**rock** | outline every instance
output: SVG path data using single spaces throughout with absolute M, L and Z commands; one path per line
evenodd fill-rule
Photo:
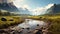
M 0 33 L 6 32 L 4 30 L 0 30 Z
M 42 34 L 42 30 L 38 30 L 35 34 Z
M 36 25 L 39 26 L 39 24 Z
M 4 17 L 0 19 L 3 21 L 7 21 L 8 20 Z
M 26 28 L 28 30 L 31 28 Z
M 4 33 L 9 34 L 9 31 L 1 30 L 0 29 L 0 33 Z
M 11 17 L 9 21 L 14 21 L 13 17 L 12 19 Z

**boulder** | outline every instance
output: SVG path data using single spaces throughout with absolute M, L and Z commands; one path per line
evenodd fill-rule
M 3 18 L 2 16 L 1 21 L 7 21 L 7 20 L 4 16 Z
M 12 19 L 11 17 L 9 21 L 14 21 L 13 17 Z

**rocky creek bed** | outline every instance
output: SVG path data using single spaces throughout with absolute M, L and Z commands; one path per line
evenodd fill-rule
M 16 26 L 12 26 L 8 28 L 4 29 L 0 29 L 0 34 L 47 34 L 48 32 L 48 23 L 46 23 L 43 21 L 35 20 L 29 19 L 25 19 L 25 22 L 21 23 L 23 24 L 19 24 Z

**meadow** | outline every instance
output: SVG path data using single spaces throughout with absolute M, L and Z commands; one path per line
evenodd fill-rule
M 19 16 L 0 16 L 0 29 L 2 28 L 6 28 L 10 26 L 16 25 L 21 23 L 25 20 L 23 19 Z M 6 19 L 6 21 L 2 21 L 1 19 L 4 18 Z
M 60 34 L 60 16 L 50 16 L 52 17 L 48 17 L 47 19 L 51 21 L 51 27 L 49 27 L 50 34 Z M 50 19 L 48 19 L 48 18 L 49 18 Z
M 48 29 L 50 34 L 60 34 L 60 16 L 56 16 L 58 15 L 54 16 L 28 16 L 29 19 L 42 20 L 49 23 L 50 22 L 51 23 L 49 29 Z M 10 26 L 16 25 L 24 22 L 25 19 L 19 16 L 0 16 L 0 30 L 2 28 L 6 28 Z M 2 21 L 1 18 L 4 17 L 8 20 L 6 21 Z M 11 19 L 12 19 L 12 20 L 11 21 Z
M 42 20 L 48 23 L 50 22 L 49 29 L 48 28 L 49 34 L 60 34 L 60 16 L 59 15 L 55 15 L 49 16 L 50 15 L 46 16 L 47 15 L 43 16 L 33 16 L 29 18 L 40 20 Z
M 43 21 L 47 21 L 49 23 L 50 22 L 49 28 L 48 31 L 49 29 L 49 34 L 60 34 L 60 16 L 54 15 L 56 16 L 52 15 L 54 16 L 42 16 L 43 18 L 42 19 Z

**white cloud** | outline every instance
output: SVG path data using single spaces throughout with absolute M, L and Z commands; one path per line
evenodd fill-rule
M 38 7 L 35 9 L 31 9 L 28 4 L 23 4 L 22 6 L 22 3 L 26 0 L 14 0 L 13 2 L 15 3 L 13 4 L 19 8 L 22 8 L 24 10 L 28 9 L 32 14 L 32 15 L 36 15 L 45 14 L 47 9 L 48 9 L 55 4 L 48 4 L 47 6 L 43 7 Z
M 48 4 L 45 8 L 47 9 L 53 6 L 55 4 Z
M 28 9 L 28 11 L 30 11 L 32 15 L 36 15 L 45 14 L 47 9 L 48 9 L 54 5 L 55 4 L 48 4 L 47 6 L 43 7 L 38 7 L 35 9 L 31 9 L 28 4 L 22 4 L 24 5 L 20 4 L 25 1 L 23 0 L 16 0 L 14 1 L 13 1 L 15 6 L 19 7 L 17 8 L 22 8 L 24 10 Z
M 25 1 L 23 0 L 15 0 L 13 1 L 19 3 Z
M 25 0 L 14 0 L 13 2 L 15 6 L 19 8 L 21 5 L 21 3 Z
M 43 7 L 39 7 L 33 10 L 32 13 L 34 15 L 36 15 L 45 14 L 47 9 L 48 9 L 54 5 L 55 4 L 48 4 L 47 6 Z
M 26 4 L 20 7 L 23 8 L 25 11 L 25 8 L 29 10 L 32 8 L 28 7 L 30 6 Z
M 23 9 L 27 8 L 28 10 L 32 10 L 31 9 L 28 4 L 24 4 L 25 0 L 14 0 L 13 2 L 16 7 L 19 8 L 23 8 Z
M 32 12 L 33 15 L 38 15 L 42 14 L 42 12 L 46 9 L 42 7 L 40 8 L 41 7 L 34 9 Z

